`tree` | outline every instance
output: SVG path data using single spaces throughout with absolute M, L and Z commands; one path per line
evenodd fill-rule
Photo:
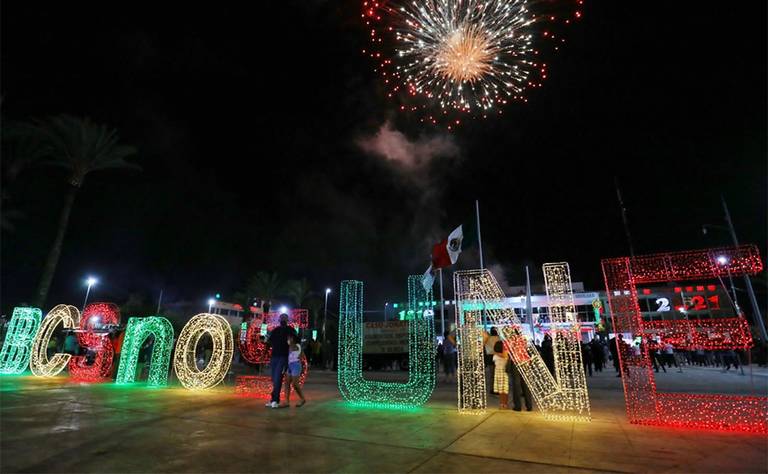
M 285 286 L 285 293 L 292 301 L 295 306 L 299 308 L 304 308 L 309 297 L 313 295 L 308 280 L 305 278 L 297 280 L 289 280 Z
M 80 118 L 68 115 L 60 115 L 32 121 L 32 130 L 48 147 L 43 164 L 64 168 L 69 174 L 69 186 L 59 218 L 56 235 L 44 265 L 36 296 L 36 306 L 44 307 L 60 256 L 71 212 L 77 193 L 83 185 L 87 175 L 94 171 L 109 170 L 141 170 L 138 165 L 128 162 L 125 158 L 134 155 L 137 150 L 133 147 L 120 144 L 116 130 L 100 124 L 96 124 L 87 118 Z
M 320 317 L 322 313 L 324 300 L 322 298 L 316 295 L 312 295 L 307 298 L 305 302 L 306 308 L 309 312 L 311 318 L 312 324 L 311 328 L 318 328 L 319 326 Z
M 266 272 L 262 271 L 257 273 L 248 280 L 246 287 L 234 296 L 239 301 L 244 302 L 246 307 L 251 303 L 250 299 L 255 298 L 260 298 L 266 301 L 270 301 L 283 294 L 285 289 L 285 285 L 282 279 L 277 273 L 271 272 Z

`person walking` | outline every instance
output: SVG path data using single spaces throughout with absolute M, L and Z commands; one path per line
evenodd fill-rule
M 302 368 L 300 359 L 302 351 L 300 346 L 297 342 L 297 336 L 293 333 L 288 333 L 288 370 L 286 374 L 286 381 L 285 392 L 286 406 L 290 405 L 291 390 L 294 389 L 301 400 L 296 406 L 297 408 L 303 406 L 306 402 L 299 382 Z
M 283 374 L 288 367 L 288 358 L 289 354 L 288 341 L 289 335 L 297 336 L 293 328 L 288 325 L 288 314 L 280 314 L 280 325 L 271 332 L 268 342 L 271 348 L 271 360 L 270 362 L 271 376 L 273 388 L 270 401 L 265 406 L 271 408 L 278 408 L 288 406 L 286 405 L 280 405 L 280 396 L 282 385 Z
M 604 363 L 604 355 L 602 346 L 597 338 L 593 338 L 589 344 L 590 353 L 594 367 L 595 372 L 602 372 L 603 367 Z
M 582 362 L 585 374 L 592 378 L 593 373 L 592 372 L 592 364 L 591 349 L 589 345 L 584 342 L 580 342 L 580 346 L 582 357 Z
M 505 349 L 504 345 L 499 339 L 494 346 L 493 363 L 494 361 L 494 384 L 493 388 L 495 392 L 499 394 L 499 409 L 508 409 L 509 387 L 509 378 L 507 372 L 507 367 L 509 360 L 509 355 Z

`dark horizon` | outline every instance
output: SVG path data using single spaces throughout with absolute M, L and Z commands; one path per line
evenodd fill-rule
M 486 266 L 496 266 L 511 285 L 524 284 L 523 265 L 530 264 L 538 280 L 543 262 L 569 261 L 574 281 L 584 281 L 587 290 L 603 290 L 600 258 L 629 255 L 613 180 L 619 178 L 636 254 L 730 245 L 730 235 L 716 229 L 702 236 L 703 224 L 724 225 L 720 197 L 726 197 L 740 242 L 757 244 L 765 261 L 768 232 L 767 5 L 763 2 L 741 2 L 739 8 L 717 9 L 689 1 L 647 4 L 586 1 L 582 20 L 568 28 L 564 47 L 548 61 L 549 79 L 522 104 L 508 104 L 502 116 L 466 122 L 452 132 L 420 124 L 413 116 L 399 113 L 362 50 L 368 45 L 359 2 L 289 1 L 246 6 L 155 8 L 16 3 L 2 5 L 2 119 L 23 120 L 62 113 L 84 116 L 117 129 L 123 143 L 137 146 L 142 172 L 90 174 L 76 201 L 47 307 L 62 302 L 81 305 L 86 275 L 97 275 L 102 280 L 93 297 L 123 303 L 131 294 L 144 293 L 151 302 L 163 288 L 164 299 L 202 301 L 218 291 L 226 301 L 257 271 L 274 271 L 288 278 L 307 277 L 318 292 L 345 279 L 364 280 L 366 307 L 378 307 L 406 292 L 406 277 L 427 269 L 431 244 L 443 240 L 454 227 L 473 218 L 474 199 L 480 200 Z M 66 181 L 64 172 L 39 166 L 26 171 L 6 191 L 5 208 L 24 212 L 14 231 L 2 233 L 2 310 L 31 301 L 54 233 Z M 458 268 L 476 267 L 475 251 L 461 257 Z M 755 285 L 765 303 L 765 282 Z

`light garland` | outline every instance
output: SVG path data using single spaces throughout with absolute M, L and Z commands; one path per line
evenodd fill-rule
M 349 402 L 377 406 L 413 407 L 422 405 L 429 399 L 436 383 L 436 377 L 434 365 L 435 351 L 434 322 L 433 311 L 423 309 L 424 302 L 431 300 L 431 290 L 428 294 L 421 285 L 421 274 L 408 277 L 408 310 L 414 310 L 414 317 L 408 321 L 409 333 L 409 380 L 405 383 L 397 383 L 366 380 L 363 376 L 362 366 L 363 346 L 363 282 L 348 280 L 341 283 L 339 323 L 338 386 L 343 398 Z M 417 309 L 421 302 L 422 309 Z
M 207 313 L 201 313 L 190 319 L 180 333 L 174 355 L 174 369 L 177 377 L 184 387 L 191 390 L 198 390 L 210 388 L 220 383 L 226 375 L 232 362 L 233 350 L 233 338 L 232 331 L 227 320 L 218 315 Z M 210 334 L 213 342 L 213 348 L 210 360 L 203 370 L 198 369 L 196 359 L 196 351 L 198 343 L 205 333 Z
M 116 379 L 116 384 L 129 384 L 135 382 L 136 370 L 140 351 L 147 337 L 154 336 L 151 360 L 147 380 L 148 386 L 165 386 L 167 382 L 174 336 L 174 331 L 170 322 L 165 318 L 156 316 L 141 318 L 133 317 L 129 318 L 125 332 L 119 367 Z
M 543 264 L 543 269 L 546 293 L 548 297 L 550 324 L 557 382 L 561 393 L 561 407 L 557 416 L 568 416 L 576 418 L 590 419 L 590 403 L 587 389 L 585 372 L 582 359 L 580 326 L 576 314 L 569 266 L 567 262 Z
M 0 374 L 19 374 L 25 371 L 30 361 L 32 346 L 35 336 L 40 324 L 42 314 L 40 309 L 29 307 L 16 307 L 9 322 L 4 342 L 0 354 Z
M 244 397 L 268 399 L 271 397 L 272 388 L 272 381 L 270 376 L 264 375 L 243 375 L 235 377 L 235 393 Z M 299 377 L 299 384 L 302 388 L 307 378 L 309 367 L 306 356 L 303 352 L 300 357 L 301 367 L 301 371 Z M 286 386 L 285 375 L 283 375 L 283 387 Z
M 459 336 L 458 407 L 460 413 L 470 414 L 483 413 L 486 408 L 485 375 L 483 368 L 482 330 L 484 318 L 489 325 L 497 327 L 500 336 L 527 385 L 539 409 L 550 419 L 564 419 L 589 420 L 588 398 L 585 406 L 572 403 L 575 399 L 584 400 L 587 395 L 575 392 L 579 384 L 571 382 L 571 386 L 561 386 L 549 371 L 533 343 L 525 337 L 521 329 L 522 324 L 513 309 L 503 305 L 505 296 L 492 273 L 485 269 L 454 272 L 454 289 L 457 303 L 455 307 L 457 330 Z M 566 350 L 556 363 L 563 366 L 556 373 L 568 374 L 583 369 L 580 363 L 575 369 L 570 367 L 574 362 Z
M 768 433 L 768 397 L 751 397 L 724 395 L 661 393 L 657 391 L 647 344 L 642 344 L 640 354 L 617 347 L 624 389 L 627 415 L 631 423 L 642 424 Z M 601 263 L 610 307 L 614 332 L 641 335 L 648 333 L 638 304 L 637 285 L 670 281 L 678 281 L 759 273 L 762 269 L 762 263 L 757 247 L 752 244 L 736 247 L 720 248 L 629 257 L 603 259 Z M 686 324 L 680 320 L 664 322 L 670 332 L 678 324 Z M 725 265 L 718 262 L 719 257 L 725 257 Z M 689 320 L 687 324 L 699 324 Z
M 49 360 L 47 356 L 47 347 L 55 329 L 60 322 L 64 329 L 75 329 L 78 325 L 80 318 L 80 312 L 75 306 L 61 304 L 54 307 L 46 316 L 42 321 L 42 324 L 35 337 L 32 348 L 32 353 L 30 361 L 30 369 L 35 376 L 42 377 L 52 377 L 58 375 L 66 366 L 70 359 L 71 355 L 63 353 L 57 353 Z
M 85 355 L 73 356 L 69 362 L 69 368 L 70 376 L 75 380 L 86 382 L 96 382 L 111 378 L 114 350 L 108 333 L 102 332 L 97 332 L 107 325 L 120 325 L 120 311 L 116 304 L 110 303 L 92 303 L 85 308 L 80 319 L 80 332 L 76 333 L 79 345 L 84 348 L 95 353 L 93 363 L 89 365 Z
M 253 364 L 266 364 L 270 362 L 271 355 L 266 342 L 261 340 L 262 336 L 266 337 L 266 334 L 262 333 L 262 325 L 266 324 L 267 330 L 270 331 L 280 325 L 280 312 L 270 312 L 259 318 L 255 318 L 249 323 L 244 335 L 241 327 L 238 339 L 238 345 L 241 355 L 249 362 Z M 304 309 L 293 309 L 288 312 L 288 325 L 302 329 L 308 329 L 308 310 Z
M 735 349 L 746 350 L 754 345 L 751 332 L 746 319 L 739 317 L 734 318 L 700 319 L 660 320 L 643 322 L 645 335 L 657 335 L 665 342 L 671 343 L 676 349 L 685 350 L 724 350 Z

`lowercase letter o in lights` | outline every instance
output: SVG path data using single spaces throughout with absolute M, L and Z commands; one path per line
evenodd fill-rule
M 60 322 L 64 329 L 74 329 L 78 327 L 80 316 L 80 312 L 75 306 L 61 304 L 54 307 L 44 318 L 35 338 L 33 343 L 32 352 L 30 363 L 30 369 L 35 376 L 42 377 L 53 377 L 60 373 L 66 366 L 70 359 L 71 354 L 57 353 L 49 360 L 47 356 L 47 348 L 54 331 Z
M 179 336 L 174 356 L 174 369 L 178 379 L 185 388 L 192 390 L 208 389 L 220 383 L 226 375 L 230 367 L 233 355 L 233 335 L 229 324 L 222 316 L 206 313 L 201 313 L 190 319 L 182 330 Z M 197 367 L 196 354 L 197 345 L 205 333 L 210 334 L 213 346 L 210 360 L 206 366 L 201 370 Z

